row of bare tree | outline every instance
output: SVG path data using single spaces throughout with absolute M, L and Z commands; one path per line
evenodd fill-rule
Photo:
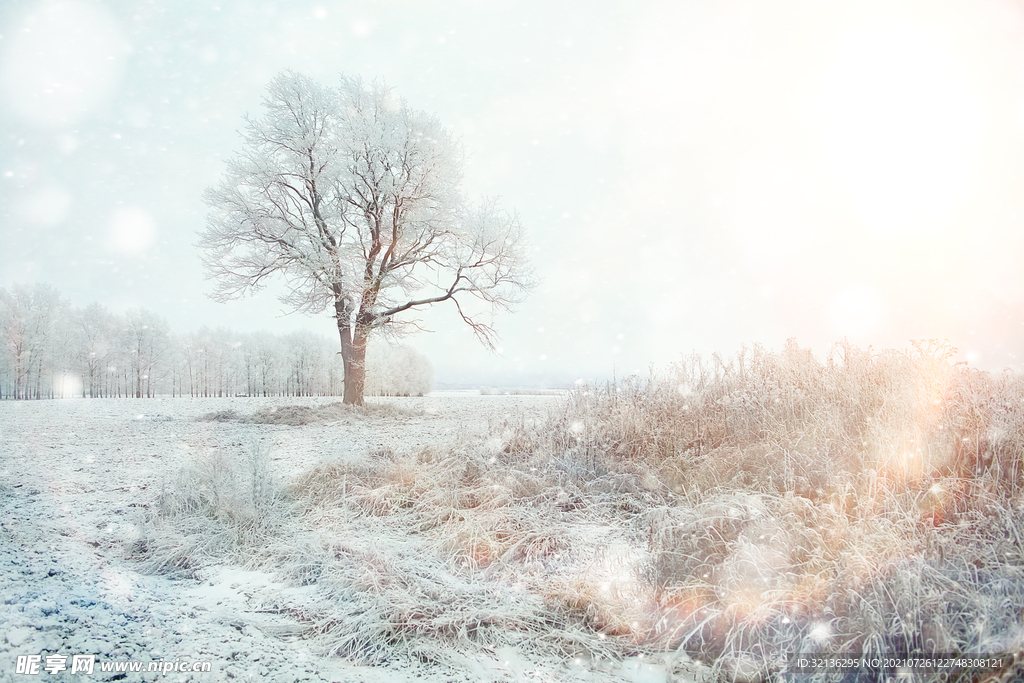
M 82 309 L 73 307 L 54 287 L 44 284 L 0 289 L 0 399 L 30 399 L 72 397 L 236 396 L 339 396 L 344 394 L 344 367 L 330 340 L 305 331 L 279 335 L 265 332 L 241 334 L 224 329 L 202 329 L 184 334 L 173 334 L 164 318 L 146 309 L 131 309 L 120 315 L 94 303 Z M 389 348 L 373 348 L 367 360 L 367 393 L 373 395 L 417 395 L 430 392 L 433 372 L 427 359 L 408 347 Z

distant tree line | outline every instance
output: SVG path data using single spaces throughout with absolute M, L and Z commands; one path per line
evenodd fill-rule
M 118 315 L 95 303 L 77 309 L 52 286 L 37 284 L 0 290 L 0 399 L 33 399 L 71 397 L 122 397 L 151 398 L 158 395 L 202 397 L 247 396 L 341 396 L 344 392 L 344 372 L 342 360 L 331 340 L 309 332 L 296 332 L 280 335 L 264 332 L 242 334 L 221 328 L 174 334 L 164 319 L 148 309 L 135 308 Z M 410 348 L 373 345 L 367 359 L 367 395 L 420 395 L 431 391 L 433 379 L 429 360 Z

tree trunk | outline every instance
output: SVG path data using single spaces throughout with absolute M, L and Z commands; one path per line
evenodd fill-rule
M 350 405 L 362 405 L 365 380 L 365 362 L 366 340 L 358 325 L 353 325 L 353 308 L 350 300 L 343 296 L 340 284 L 334 285 L 336 319 L 339 332 L 344 371 L 343 403 Z
M 363 397 L 365 385 L 365 360 L 367 340 L 357 327 L 353 332 L 348 354 L 343 355 L 345 373 L 343 403 L 351 405 L 363 405 Z

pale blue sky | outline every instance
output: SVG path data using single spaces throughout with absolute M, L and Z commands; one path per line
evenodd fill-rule
M 245 330 L 335 329 L 327 318 L 280 317 L 273 296 L 221 305 L 210 301 L 193 243 L 205 217 L 200 192 L 218 178 L 223 159 L 238 149 L 243 114 L 258 114 L 262 90 L 272 76 L 286 67 L 329 82 L 340 72 L 383 78 L 414 106 L 430 111 L 461 135 L 471 156 L 464 183 L 471 194 L 496 194 L 523 215 L 543 283 L 517 313 L 497 319 L 504 355 L 495 358 L 477 345 L 451 309 L 438 309 L 427 321 L 437 332 L 408 340 L 433 360 L 439 381 L 532 383 L 644 372 L 692 350 L 729 352 L 750 341 L 777 348 L 790 336 L 821 351 L 846 334 L 856 343 L 903 347 L 910 338 L 947 338 L 976 364 L 997 369 L 1024 355 L 1024 7 L 1008 1 L 753 2 L 201 2 L 117 0 L 7 1 L 0 11 L 0 286 L 45 280 L 82 305 L 95 300 L 117 310 L 140 304 L 158 311 L 178 332 L 209 324 Z

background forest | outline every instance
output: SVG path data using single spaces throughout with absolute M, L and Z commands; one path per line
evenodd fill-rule
M 0 290 L 0 399 L 25 399 L 73 397 L 236 396 L 307 396 L 342 395 L 344 374 L 336 340 L 305 331 L 278 334 L 267 332 L 241 334 L 222 328 L 174 333 L 164 318 L 148 309 L 133 308 L 119 315 L 96 303 L 77 309 L 52 286 L 37 284 Z M 367 395 L 421 395 L 430 392 L 434 376 L 428 359 L 411 348 L 377 342 L 367 355 Z

